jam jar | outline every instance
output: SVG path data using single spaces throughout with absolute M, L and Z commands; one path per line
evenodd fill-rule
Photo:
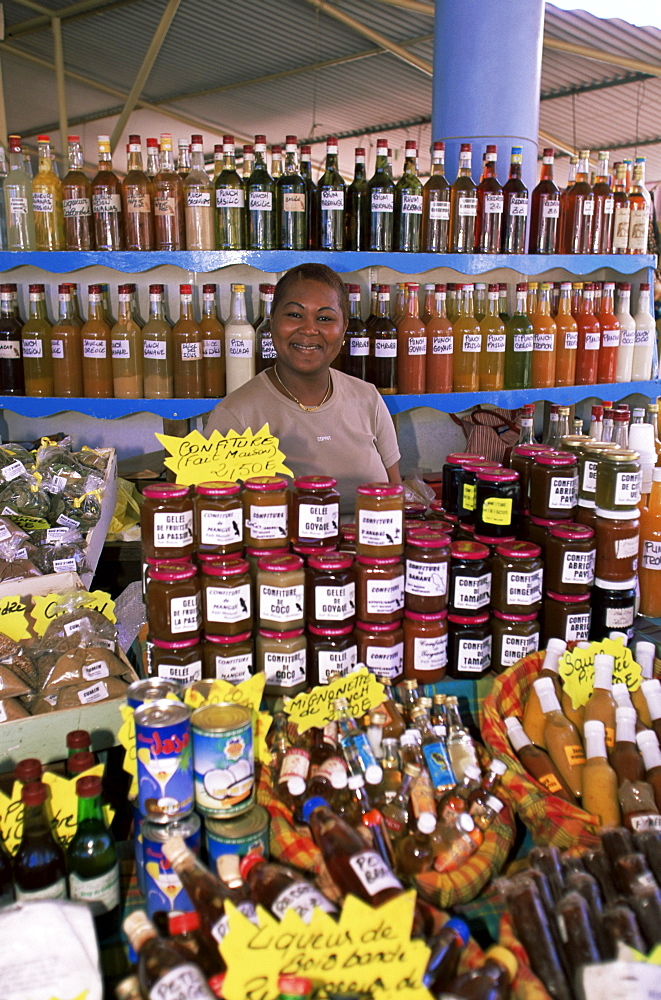
M 597 467 L 596 498 L 597 507 L 602 510 L 621 511 L 637 510 L 640 499 L 641 474 L 640 467 L 640 456 L 638 452 L 626 449 L 615 451 L 606 451 L 599 456 Z
M 353 558 L 344 552 L 327 555 L 311 557 L 305 570 L 307 622 L 319 626 L 341 627 L 354 624 L 356 615 L 356 593 L 354 563 Z
M 230 636 L 252 630 L 253 621 L 250 572 L 247 560 L 239 558 L 225 560 L 205 561 L 201 566 L 201 581 L 204 627 L 205 634 Z
M 150 675 L 162 679 L 174 681 L 185 686 L 202 678 L 202 649 L 197 638 L 192 638 L 171 642 L 156 639 L 152 639 L 151 662 Z
M 530 474 L 536 455 L 553 450 L 549 446 L 533 443 L 527 444 L 515 445 L 512 450 L 510 457 L 510 468 L 519 473 L 520 489 L 520 504 L 522 509 L 527 509 L 529 505 L 530 487 Z
M 597 641 L 607 638 L 612 630 L 625 633 L 629 642 L 633 636 L 633 627 L 635 615 L 636 595 L 636 578 L 615 583 L 603 580 L 597 577 L 592 592 L 592 612 L 589 639 Z
M 243 506 L 241 498 L 241 488 L 238 483 L 226 481 L 200 483 L 195 488 L 194 502 L 195 530 L 198 552 L 225 555 L 243 553 Z
M 265 673 L 265 694 L 275 696 L 292 696 L 306 689 L 308 685 L 307 674 L 307 640 L 301 627 L 287 632 L 260 629 L 256 639 L 255 662 L 256 671 Z
M 531 471 L 530 490 L 530 507 L 531 515 L 543 518 L 572 518 L 577 500 L 577 458 L 568 452 L 543 452 L 537 454 Z
M 289 505 L 285 479 L 277 476 L 264 476 L 248 479 L 244 482 L 242 498 L 244 511 L 244 526 L 246 545 L 255 548 L 277 548 L 289 544 Z
M 144 501 L 141 508 L 142 547 L 144 556 L 159 559 L 190 557 L 194 551 L 194 526 L 193 501 L 189 494 L 189 487 L 166 483 L 155 483 L 143 488 Z
M 493 608 L 506 615 L 525 615 L 536 614 L 541 610 L 543 573 L 540 547 L 532 543 L 516 541 L 505 545 L 498 546 L 492 561 L 492 574 L 491 603 Z
M 491 666 L 492 641 L 489 614 L 483 613 L 472 616 L 457 615 L 450 613 L 448 617 L 448 662 L 447 675 L 456 679 L 466 678 L 475 680 L 487 673 Z
M 569 523 L 553 525 L 549 531 L 545 554 L 546 588 L 559 594 L 579 594 L 583 593 L 594 584 L 596 551 L 595 533 L 593 529 L 581 524 Z
M 383 623 L 372 623 L 356 621 L 356 637 L 358 652 L 358 662 L 362 663 L 381 681 L 387 679 L 391 685 L 397 684 L 403 679 L 404 651 L 403 630 L 399 622 Z
M 450 540 L 445 534 L 423 528 L 409 532 L 406 538 L 405 559 L 405 608 L 420 613 L 437 613 L 445 609 L 447 604 L 448 572 L 450 557 Z
M 619 583 L 633 578 L 637 572 L 640 526 L 639 510 L 615 512 L 597 508 L 595 525 L 596 547 L 596 555 L 595 576 L 606 581 Z
M 563 595 L 547 590 L 544 601 L 543 614 L 542 646 L 547 646 L 549 638 L 560 638 L 567 642 L 574 641 L 586 641 L 589 635 L 591 614 L 590 605 L 590 593 L 571 595 Z
M 492 666 L 495 673 L 500 673 L 529 654 L 539 649 L 540 629 L 538 618 L 536 614 L 505 614 L 496 610 L 493 614 L 491 622 L 492 640 Z
M 258 606 L 259 628 L 282 632 L 305 627 L 305 582 L 303 561 L 299 556 L 288 554 L 269 557 L 260 560 L 258 564 L 256 593 Z
M 475 532 L 480 535 L 499 538 L 515 535 L 518 519 L 520 496 L 520 483 L 518 471 L 505 469 L 491 470 L 480 469 L 477 474 L 475 521 Z
M 483 460 L 479 462 L 466 462 L 462 464 L 457 475 L 458 499 L 458 522 L 463 525 L 467 524 L 474 525 L 476 513 L 476 493 L 478 473 L 482 471 L 494 471 L 502 467 L 499 462 Z
M 321 476 L 305 476 L 295 478 L 292 509 L 292 539 L 295 544 L 303 546 L 310 545 L 321 545 L 334 547 L 339 542 L 339 493 L 336 489 L 337 480 L 331 477 Z
M 583 500 L 579 498 L 578 504 L 575 512 L 574 519 L 577 523 L 590 527 L 594 530 L 596 529 L 597 515 L 595 501 Z
M 485 461 L 487 457 L 476 453 L 451 453 L 447 457 L 442 469 L 442 506 L 445 512 L 456 517 L 458 513 L 459 499 L 459 475 L 464 463 Z
M 409 503 L 405 503 L 404 513 L 405 521 L 415 521 L 420 522 L 426 520 L 427 506 L 423 503 L 411 502 Z
M 403 626 L 404 636 L 404 675 L 406 679 L 415 680 L 420 684 L 431 684 L 442 680 L 446 673 L 448 654 L 448 634 L 447 611 L 430 614 L 423 614 L 405 609 Z
M 386 623 L 401 620 L 404 607 L 404 590 L 405 580 L 403 563 L 396 557 L 384 558 L 372 558 L 358 555 L 356 559 L 355 566 L 356 590 L 356 608 L 357 618 L 364 622 Z
M 340 525 L 340 538 L 338 546 L 338 550 L 344 553 L 347 553 L 353 556 L 356 552 L 356 527 L 354 522 L 350 522 Z
M 557 519 L 537 518 L 531 515 L 529 516 L 528 537 L 529 541 L 540 546 L 542 553 L 544 553 L 549 536 L 550 529 L 555 525 L 567 523 L 566 519 Z
M 591 441 L 588 435 L 582 434 L 571 434 L 560 437 L 559 450 L 566 451 L 572 454 L 578 459 L 585 445 Z
M 489 605 L 491 596 L 491 572 L 488 561 L 489 549 L 484 545 L 470 541 L 457 541 L 450 544 L 450 583 L 448 603 L 450 612 L 454 614 L 476 614 Z
M 149 569 L 147 589 L 147 614 L 150 638 L 170 642 L 188 638 L 199 639 L 202 623 L 200 585 L 196 568 L 190 564 L 163 563 Z
M 357 642 L 352 625 L 338 628 L 319 628 L 310 624 L 308 628 L 308 681 L 311 686 L 328 684 L 334 674 L 344 676 L 354 668 L 358 661 Z
M 402 484 L 384 483 L 368 483 L 357 487 L 356 504 L 356 551 L 358 555 L 382 558 L 402 555 L 404 544 L 404 490 Z
M 249 678 L 254 673 L 254 651 L 251 633 L 247 631 L 230 636 L 206 635 L 203 650 L 204 661 L 203 668 L 203 678 L 208 679 L 223 679 L 235 685 Z
M 596 507 L 597 464 L 602 452 L 620 451 L 620 446 L 614 442 L 595 440 L 589 440 L 582 448 L 578 457 L 579 480 L 578 497 L 579 504 L 583 501 L 591 501 Z

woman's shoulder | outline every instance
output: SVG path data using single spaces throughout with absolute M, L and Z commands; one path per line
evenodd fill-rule
M 338 394 L 347 397 L 359 397 L 364 403 L 370 396 L 375 400 L 379 400 L 382 398 L 375 386 L 371 383 L 347 374 L 337 369 L 332 369 L 332 375 Z

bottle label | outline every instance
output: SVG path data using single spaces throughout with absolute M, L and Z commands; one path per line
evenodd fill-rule
M 568 764 L 572 767 L 585 764 L 586 760 L 585 754 L 582 745 L 570 745 L 564 747 L 566 757 Z
M 560 205 L 559 200 L 547 200 L 544 201 L 542 208 L 542 219 L 558 219 L 560 214 Z
M 555 774 L 550 772 L 541 776 L 537 779 L 541 785 L 547 789 L 550 792 L 554 794 L 562 790 L 562 785 Z
M 575 330 L 569 330 L 565 332 L 565 350 L 572 350 L 577 349 L 578 343 L 578 332 Z
M 243 584 L 236 587 L 227 588 L 206 586 L 206 619 L 210 622 L 219 622 L 229 624 L 242 621 L 251 615 L 251 589 L 250 584 Z
M 616 607 L 606 608 L 605 621 L 606 628 L 619 629 L 625 629 L 631 626 L 634 620 L 634 606 L 633 603 L 627 606 L 618 608 Z
M 65 878 L 63 877 L 50 885 L 43 888 L 32 890 L 25 890 L 15 883 L 16 902 L 27 901 L 32 901 L 46 899 L 67 899 L 67 887 Z
M 426 355 L 427 347 L 427 340 L 425 336 L 409 336 L 407 339 L 408 348 L 407 352 L 409 356 L 422 356 Z
M 283 195 L 282 209 L 284 213 L 304 213 L 306 210 L 306 194 L 303 192 L 284 192 Z
M 512 524 L 513 514 L 513 500 L 510 498 L 489 497 L 485 499 L 482 507 L 481 518 L 484 523 L 503 526 L 508 526 Z
M 569 551 L 564 552 L 561 576 L 562 583 L 573 584 L 585 584 L 589 586 L 593 585 L 596 555 L 596 549 L 589 552 Z
M 343 586 L 337 587 L 325 585 L 315 585 L 314 590 L 314 616 L 316 621 L 341 621 L 355 616 L 355 584 L 353 581 Z
M 210 927 L 211 934 L 216 941 L 220 943 L 229 931 L 229 920 L 227 915 L 225 913 L 215 924 Z M 247 899 L 236 904 L 238 910 L 254 924 L 258 927 L 258 920 L 254 904 Z M 164 1000 L 189 1000 L 189 997 L 184 997 L 178 993 L 162 999 Z M 204 996 L 204 1000 L 208 1000 L 209 996 L 208 988 Z
M 487 338 L 486 349 L 487 353 L 504 353 L 506 348 L 506 338 L 505 334 L 487 334 Z
M 207 208 L 211 207 L 211 192 L 199 190 L 191 189 L 186 191 L 186 208 Z
M 182 548 L 188 546 L 193 540 L 193 511 L 184 511 L 176 513 L 155 513 L 153 518 L 154 548 Z
M 248 203 L 249 211 L 272 211 L 273 207 L 273 195 L 271 191 L 264 191 L 251 189 L 249 192 Z
M 655 332 L 653 327 L 644 327 L 642 328 L 636 327 L 635 334 L 635 346 L 651 346 L 654 341 Z
M 365 850 L 348 858 L 349 864 L 368 895 L 373 896 L 384 890 L 395 888 L 399 890 L 403 888 L 401 884 L 379 853 L 372 850 Z
M 273 345 L 272 339 L 270 335 L 261 335 L 260 352 L 261 359 L 267 360 L 276 359 L 277 355 Z
M 151 200 L 149 194 L 136 191 L 126 191 L 127 213 L 132 214 L 149 214 L 151 211 Z
M 574 507 L 577 501 L 577 486 L 575 478 L 556 476 L 552 476 L 550 482 L 548 506 L 551 510 L 568 510 Z
M 603 199 L 603 211 L 604 215 L 609 215 L 613 214 L 614 208 L 614 200 L 613 196 L 609 196 Z
M 478 577 L 458 575 L 454 579 L 454 594 L 452 604 L 457 609 L 478 609 L 489 604 L 491 593 L 491 573 L 487 573 Z
M 154 198 L 154 215 L 160 217 L 172 217 L 176 215 L 176 200 L 166 192 L 156 192 Z
M 298 530 L 299 539 L 304 538 L 322 539 L 335 537 L 338 533 L 339 517 L 339 503 L 319 504 L 300 503 L 299 507 Z
M 264 652 L 264 671 L 267 685 L 289 688 L 306 681 L 306 652 L 304 648 L 291 653 L 277 652 Z
M 347 768 L 342 757 L 338 756 L 328 756 L 320 765 L 312 766 L 310 773 L 311 777 L 322 777 L 327 779 L 332 784 L 336 783 L 338 778 L 342 779 L 346 777 L 347 773 Z M 324 733 L 324 745 L 337 749 L 337 742 L 334 738 L 329 741 Z
M 202 341 L 203 355 L 204 358 L 221 358 L 221 341 L 218 339 L 205 339 Z
M 230 337 L 228 355 L 231 358 L 252 358 L 253 354 L 253 343 L 252 339 L 234 337 Z
M 635 345 L 635 328 L 621 328 L 620 335 L 620 346 L 625 347 L 629 347 Z
M 534 345 L 534 340 L 533 333 L 527 333 L 525 334 L 514 334 L 514 347 L 513 345 L 514 352 L 532 352 Z
M 69 876 L 69 886 L 70 900 L 87 903 L 94 916 L 109 912 L 119 906 L 120 902 L 119 877 L 119 866 L 116 862 L 113 867 L 103 874 L 90 878 L 84 878 L 73 872 Z
M 220 655 L 215 655 L 215 678 L 219 679 L 223 679 L 233 684 L 238 684 L 247 679 L 252 675 L 253 657 L 251 653 L 245 653 L 227 657 Z
M 321 211 L 344 211 L 344 202 L 345 192 L 343 188 L 341 189 L 321 189 Z
M 288 749 L 283 758 L 278 777 L 278 784 L 283 784 L 293 777 L 300 777 L 306 780 L 310 769 L 310 753 L 305 748 L 293 747 Z
M 283 890 L 275 899 L 270 908 L 273 914 L 282 920 L 286 911 L 291 909 L 295 911 L 305 924 L 310 924 L 316 907 L 327 913 L 337 913 L 336 908 L 331 902 L 309 883 L 303 882 L 295 882 Z
M 357 337 L 351 336 L 349 339 L 349 352 L 350 356 L 369 356 L 369 337 Z
M 397 358 L 397 341 L 394 339 L 376 339 L 374 344 L 375 348 L 375 357 L 380 358 Z
M 392 680 L 401 675 L 403 668 L 403 643 L 399 642 L 391 647 L 384 647 L 367 645 L 365 652 L 365 664 L 370 672 L 380 679 L 385 678 Z
M 510 667 L 530 653 L 538 650 L 539 646 L 539 633 L 538 631 L 529 636 L 521 636 L 513 634 L 503 633 L 501 647 L 501 663 L 503 667 Z
M 432 353 L 435 355 L 449 355 L 453 354 L 453 336 L 433 336 L 432 341 Z
M 131 355 L 129 339 L 114 339 L 111 341 L 112 357 L 122 359 L 130 359 Z
M 53 194 L 50 192 L 35 191 L 33 194 L 33 210 L 36 212 L 52 213 L 54 210 L 54 201 Z
M 288 535 L 288 509 L 286 505 L 250 506 L 250 519 L 248 525 L 252 539 L 279 539 L 286 540 Z
M 432 199 L 429 204 L 429 219 L 432 221 L 449 221 L 450 215 L 450 203 L 448 199 L 444 200 L 440 200 L 440 196 L 437 195 L 435 199 L 432 193 Z
M 593 216 L 594 212 L 594 200 L 591 198 L 586 198 L 583 202 L 582 212 L 584 216 Z
M 371 211 L 374 213 L 392 213 L 394 210 L 394 193 L 390 191 L 373 190 L 371 194 Z
M 0 342 L 0 360 L 19 359 L 21 358 L 21 340 L 15 340 L 13 341 L 8 341 Z
M 344 677 L 357 665 L 357 646 L 353 645 L 343 650 L 317 650 L 317 661 L 318 683 L 324 685 L 329 683 L 334 673 Z
M 388 581 L 368 580 L 366 585 L 367 611 L 369 615 L 390 615 L 404 608 L 404 576 L 402 575 Z
M 436 743 L 432 742 L 422 746 L 423 753 L 429 772 L 431 783 L 435 789 L 455 785 L 455 778 L 445 745 L 441 742 Z
M 96 340 L 87 338 L 83 338 L 83 355 L 85 358 L 100 359 L 105 359 L 107 356 L 107 342 L 104 340 Z
M 359 509 L 357 538 L 360 544 L 376 547 L 399 545 L 403 539 L 403 514 L 402 510 L 392 511 L 376 511 Z
M 537 352 L 553 352 L 555 345 L 555 335 L 552 333 L 534 333 L 533 348 Z
M 239 188 L 216 188 L 216 207 L 220 209 L 242 209 L 244 206 L 244 191 Z
M 637 505 L 640 499 L 641 472 L 623 472 L 616 472 L 615 481 L 614 500 L 615 506 L 620 505 L 628 507 L 633 507 Z
M 414 637 L 414 659 L 416 672 L 435 671 L 444 669 L 447 664 L 447 656 L 448 638 L 447 634 L 432 638 Z
M 476 217 L 477 215 L 478 200 L 476 195 L 460 195 L 458 199 L 458 215 L 461 217 Z
M 618 347 L 620 342 L 620 330 L 618 325 L 617 327 L 605 328 L 602 327 L 601 334 L 602 347 Z
M 170 664 L 162 662 L 158 664 L 158 678 L 176 682 L 180 684 L 186 685 L 202 679 L 202 660 L 197 660 L 190 663 L 184 664 Z
M 201 969 L 195 965 L 186 963 L 179 965 L 165 973 L 149 990 L 149 1000 L 208 1000 L 211 993 Z
M 600 333 L 597 331 L 589 331 L 585 333 L 584 348 L 587 351 L 599 350 L 600 346 Z
M 443 597 L 447 592 L 448 565 L 446 561 L 435 563 L 418 562 L 407 558 L 406 566 L 405 593 L 417 596 Z
M 650 540 L 643 541 L 642 562 L 642 569 L 657 570 L 661 569 L 661 542 L 657 542 Z
M 509 202 L 509 215 L 512 217 L 527 217 L 528 213 L 528 201 L 527 197 L 517 196 L 512 196 Z
M 198 630 L 202 623 L 200 595 L 196 594 L 184 597 L 170 599 L 170 631 L 174 634 L 185 633 Z
M 465 673 L 482 673 L 488 670 L 491 664 L 492 637 L 488 636 L 483 639 L 458 639 L 457 644 L 456 670 L 458 674 Z
M 301 584 L 290 587 L 277 587 L 261 584 L 259 589 L 260 603 L 260 617 L 269 620 L 284 623 L 300 620 L 303 616 L 304 600 L 304 588 Z
M 615 553 L 616 559 L 626 559 L 633 558 L 637 555 L 639 546 L 639 536 L 637 532 L 630 538 L 617 539 L 615 542 Z
M 83 198 L 63 199 L 63 214 L 65 219 L 70 218 L 86 218 L 91 216 L 91 203 L 89 199 L 82 197 Z
M 542 600 L 542 587 L 543 569 L 527 573 L 512 571 L 508 571 L 506 575 L 507 604 L 530 606 Z
M 403 191 L 401 210 L 403 214 L 411 214 L 422 215 L 423 205 L 423 199 L 422 194 L 410 194 Z
M 479 334 L 464 334 L 462 340 L 462 351 L 465 353 L 478 353 L 481 351 L 482 343 L 482 335 L 478 333 Z
M 629 202 L 624 203 L 618 202 L 614 215 L 613 242 L 613 251 L 627 251 L 629 240 L 630 210 Z
M 661 830 L 661 814 L 651 814 L 649 815 L 630 816 L 629 818 L 632 828 L 635 832 L 646 830 Z
M 22 216 L 28 214 L 28 201 L 27 197 L 10 194 L 9 203 L 10 211 L 10 215 L 15 216 Z
M 484 200 L 484 214 L 497 214 L 502 213 L 504 205 L 504 198 L 502 192 L 495 193 L 486 193 Z
M 144 358 L 150 360 L 166 360 L 167 356 L 167 345 L 165 341 L 143 340 L 143 348 Z
M 649 210 L 646 205 L 640 208 L 636 204 L 631 207 L 628 240 L 628 249 L 630 253 L 646 253 L 648 242 L 649 216 Z
M 117 214 L 121 212 L 121 196 L 118 194 L 112 194 L 104 192 L 93 193 L 92 200 L 92 206 L 94 214 L 98 215 L 109 214 Z
M 64 348 L 64 341 L 59 339 L 53 339 L 51 342 L 51 354 L 52 358 L 57 359 L 63 359 L 65 355 Z
M 43 343 L 41 339 L 34 337 L 24 337 L 22 341 L 23 356 L 27 358 L 43 358 Z
M 560 637 L 565 639 L 565 641 L 582 641 L 587 640 L 589 631 L 591 614 L 589 613 L 582 613 L 568 614 L 566 620 L 565 635 Z

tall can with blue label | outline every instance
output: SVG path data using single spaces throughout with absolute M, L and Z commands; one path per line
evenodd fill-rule
M 193 768 L 191 742 L 190 709 L 182 703 L 164 699 L 144 704 L 135 710 L 136 748 L 138 788 L 138 805 L 141 813 L 151 822 L 166 823 L 189 814 L 193 809 Z
M 201 841 L 201 822 L 196 813 L 167 824 L 157 824 L 147 821 L 142 824 L 142 859 L 144 886 L 144 894 L 147 912 L 151 919 L 155 913 L 176 911 L 183 912 L 193 911 L 194 907 L 178 876 L 163 852 L 163 844 L 174 836 L 181 837 L 191 851 L 198 855 Z M 139 861 L 136 855 L 136 868 Z
M 253 741 L 252 712 L 248 707 L 231 703 L 221 703 L 201 707 L 194 712 L 191 719 L 193 747 L 195 798 L 196 808 L 206 816 L 221 819 L 229 819 L 240 815 L 251 809 L 255 801 L 254 758 Z

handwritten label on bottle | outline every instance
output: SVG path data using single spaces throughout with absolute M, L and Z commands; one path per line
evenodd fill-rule
M 421 215 L 423 207 L 423 199 L 422 194 L 410 194 L 406 192 L 402 192 L 402 198 L 401 209 L 403 214 L 412 214 Z
M 65 354 L 64 349 L 64 341 L 59 339 L 52 339 L 51 344 L 51 354 L 52 358 L 57 359 L 63 359 Z
M 43 358 L 43 343 L 41 339 L 34 337 L 23 337 L 22 344 L 24 357 L 29 358 Z
M 126 206 L 128 214 L 149 214 L 151 211 L 151 200 L 149 194 L 136 191 L 127 190 L 126 193 Z
M 535 352 L 553 352 L 555 345 L 555 335 L 551 333 L 534 333 L 533 348 Z
M 202 341 L 203 355 L 204 358 L 221 358 L 221 343 L 219 339 L 205 339 Z
M 478 353 L 481 351 L 482 343 L 482 335 L 478 333 L 476 334 L 469 334 L 467 333 L 463 335 L 462 344 L 462 351 L 465 353 Z
M 130 347 L 130 343 L 128 339 L 120 338 L 122 339 L 113 339 L 111 343 L 112 357 L 118 359 L 130 359 L 131 355 Z
M 389 888 L 402 889 L 401 884 L 379 853 L 372 850 L 366 850 L 348 858 L 350 866 L 369 895 L 373 896 L 382 891 Z
M 235 337 L 229 337 L 229 343 L 228 356 L 231 358 L 235 357 L 242 358 L 251 358 L 253 355 L 253 343 L 252 339 Z
M 407 352 L 409 356 L 422 356 L 426 355 L 427 347 L 427 340 L 425 336 L 417 337 L 419 336 L 408 336 L 407 341 L 408 348 Z
M 502 192 L 498 192 L 494 193 L 486 193 L 484 200 L 484 214 L 498 214 L 502 213 L 504 205 L 504 198 Z
M 112 214 L 118 214 L 121 210 L 121 198 L 119 194 L 112 194 L 105 192 L 98 192 L 93 194 L 92 201 L 93 212 L 97 215 Z
M 201 356 L 201 344 L 198 342 L 184 342 L 180 344 L 180 354 L 182 362 L 195 361 L 200 360 Z
M 85 358 L 100 359 L 105 359 L 107 356 L 107 344 L 105 340 L 96 340 L 88 338 L 83 338 L 83 355 Z
M 371 211 L 375 213 L 392 213 L 394 210 L 394 193 L 391 191 L 373 190 L 371 196 Z
M 458 215 L 461 217 L 473 217 L 477 216 L 478 201 L 477 196 L 464 195 L 460 195 L 458 199 Z
M 33 208 L 34 212 L 52 213 L 54 210 L 54 202 L 53 195 L 51 192 L 33 191 Z
M 486 347 L 487 353 L 504 353 L 506 348 L 506 338 L 505 334 L 487 334 L 487 340 Z
M 585 333 L 584 348 L 587 351 L 598 351 L 600 347 L 600 340 L 601 340 L 599 331 L 589 331 Z
M 397 340 L 393 338 L 391 339 L 375 339 L 375 357 L 380 358 L 397 358 Z
M 573 350 L 577 349 L 578 345 L 578 332 L 575 330 L 569 330 L 565 332 L 565 340 L 564 345 L 566 350 Z
M 186 192 L 186 208 L 207 208 L 211 207 L 211 193 L 208 191 L 204 191 L 191 189 Z
M 429 205 L 429 219 L 432 221 L 449 221 L 450 215 L 450 204 L 449 200 L 440 200 L 437 195 L 437 198 L 431 201 Z
M 601 332 L 602 340 L 602 347 L 618 347 L 620 342 L 620 331 L 619 326 L 608 328 L 604 327 Z
M 315 906 L 328 913 L 337 913 L 336 907 L 313 886 L 305 882 L 294 882 L 280 893 L 273 902 L 270 907 L 275 916 L 282 919 L 287 909 L 292 909 L 300 916 L 304 923 L 309 924 L 313 918 Z
M 86 218 L 91 216 L 91 203 L 89 199 L 82 197 L 83 198 L 63 199 L 63 214 L 65 219 L 70 218 Z
M 534 341 L 533 333 L 517 334 L 515 332 L 513 340 L 513 350 L 518 353 L 529 352 L 533 351 Z
M 143 353 L 145 359 L 154 360 L 165 360 L 167 357 L 167 345 L 165 342 L 150 340 L 143 340 Z
M 350 356 L 354 356 L 365 357 L 369 356 L 369 337 L 353 336 L 349 337 L 349 352 Z
M 643 545 L 642 558 L 641 565 L 643 569 L 653 570 L 657 570 L 661 569 L 661 542 L 657 542 L 652 540 L 644 540 Z
M 326 188 L 321 190 L 321 211 L 344 211 L 344 189 L 332 189 Z
M 513 217 L 527 217 L 528 213 L 528 201 L 527 197 L 522 197 L 512 196 L 509 203 L 509 215 Z
M 242 209 L 244 206 L 244 190 L 237 188 L 216 188 L 216 207 L 222 209 Z
M 304 213 L 306 210 L 306 196 L 304 192 L 284 192 L 282 196 L 282 209 L 283 213 Z
M 272 211 L 273 205 L 273 195 L 271 191 L 265 191 L 250 189 L 248 196 L 248 207 L 249 211 Z
M 453 340 L 452 336 L 432 336 L 432 353 L 435 355 L 451 355 L 453 352 Z

